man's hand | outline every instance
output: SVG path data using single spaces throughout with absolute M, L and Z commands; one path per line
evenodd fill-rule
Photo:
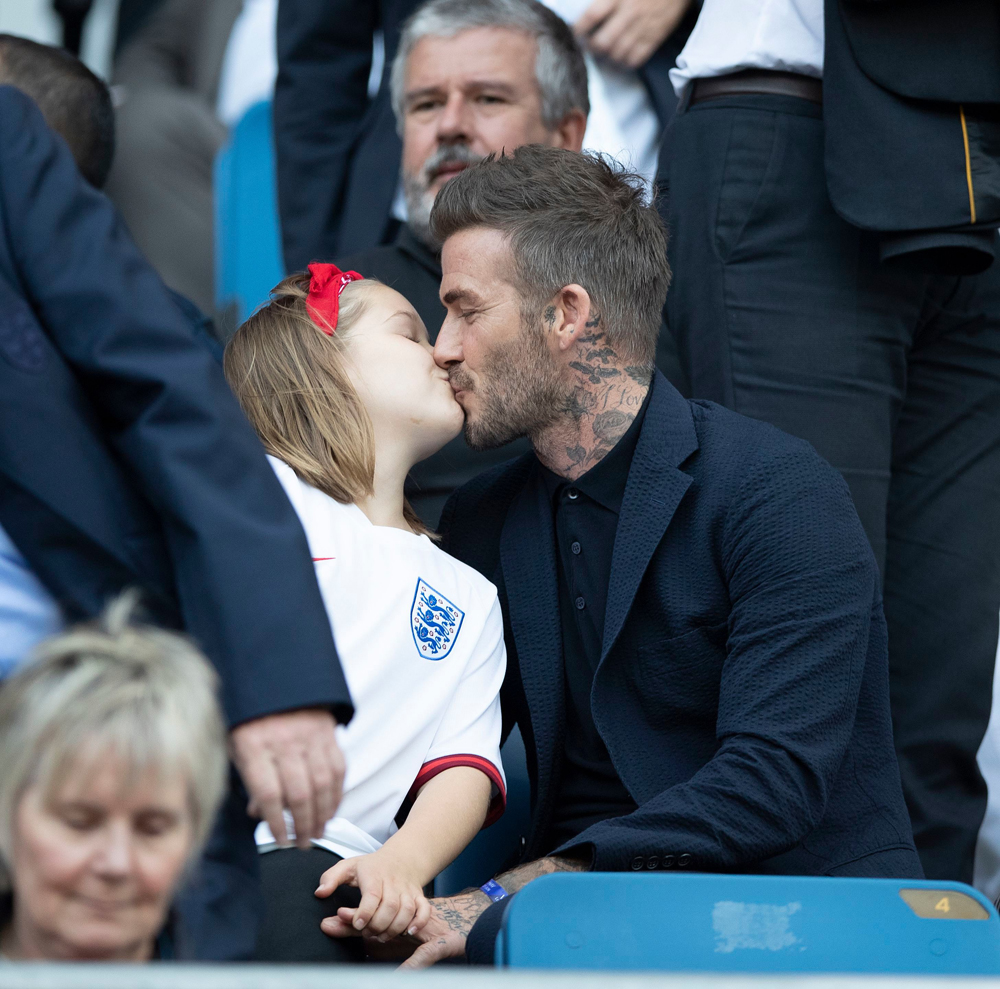
M 399 968 L 405 969 L 418 969 L 428 967 L 447 958 L 464 957 L 467 937 L 477 919 L 490 904 L 490 900 L 479 890 L 450 897 L 430 899 L 430 916 L 418 932 L 406 938 L 411 944 L 416 943 L 417 947 Z M 358 936 L 360 932 L 353 926 L 355 910 L 351 908 L 340 908 L 336 916 L 325 918 L 321 923 L 321 929 L 328 935 L 334 937 Z M 369 941 L 368 946 L 375 953 L 381 946 Z M 384 947 L 390 948 L 404 939 L 399 938 Z
M 237 726 L 230 733 L 232 756 L 250 795 L 249 812 L 266 820 L 277 842 L 285 845 L 288 841 L 283 812 L 286 806 L 293 815 L 297 845 L 308 849 L 310 838 L 321 838 L 325 823 L 333 816 L 341 799 L 345 770 L 344 759 L 335 738 L 336 723 L 330 711 L 307 709 L 262 717 Z
M 678 25 L 690 5 L 691 0 L 594 0 L 574 26 L 575 33 L 593 54 L 605 56 L 632 69 L 641 67 Z

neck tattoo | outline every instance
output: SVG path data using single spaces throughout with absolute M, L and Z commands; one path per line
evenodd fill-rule
M 579 349 L 575 359 L 569 363 L 574 378 L 567 393 L 563 413 L 557 422 L 532 439 L 538 457 L 549 469 L 571 480 L 578 478 L 604 457 L 617 443 L 629 428 L 642 405 L 650 385 L 650 368 L 627 364 L 608 343 L 599 313 L 586 323 L 586 331 L 578 340 Z

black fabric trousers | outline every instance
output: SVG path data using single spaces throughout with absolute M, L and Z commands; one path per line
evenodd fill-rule
M 826 189 L 822 108 L 793 97 L 757 95 L 716 99 L 681 109 L 671 125 L 660 167 L 674 279 L 667 298 L 666 314 L 695 398 L 713 400 L 806 439 L 845 476 L 881 569 L 889 634 L 891 692 L 897 753 L 917 846 L 928 878 L 971 881 L 976 835 L 986 807 L 986 789 L 975 759 L 989 719 L 1000 606 L 1000 260 L 980 276 L 956 278 L 878 262 L 876 236 L 844 223 L 833 210 Z
M 358 907 L 361 895 L 356 888 L 341 886 L 326 900 L 313 896 L 323 873 L 342 859 L 339 855 L 317 847 L 307 849 L 279 848 L 260 855 L 260 872 L 266 911 L 259 935 L 255 960 L 260 962 L 359 963 L 366 959 L 363 944 L 360 938 L 334 939 L 321 932 L 320 923 L 325 917 L 334 915 L 341 906 Z

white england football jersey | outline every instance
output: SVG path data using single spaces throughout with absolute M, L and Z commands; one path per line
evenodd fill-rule
M 424 783 L 447 768 L 464 765 L 479 768 L 494 786 L 488 823 L 503 813 L 505 784 L 499 750 L 501 731 L 499 692 L 506 666 L 502 619 L 495 587 L 479 573 L 442 551 L 426 536 L 372 524 L 358 506 L 341 504 L 301 480 L 287 464 L 268 457 L 304 527 L 355 710 L 351 723 L 337 729 L 347 766 L 344 795 L 335 818 L 328 822 L 320 845 L 346 857 L 376 850 L 396 829 L 394 819 Z M 264 822 L 257 829 L 258 845 L 274 844 L 270 830 Z

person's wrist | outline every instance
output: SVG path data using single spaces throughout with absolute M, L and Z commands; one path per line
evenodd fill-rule
M 425 878 L 425 871 L 419 863 L 405 855 L 397 853 L 387 845 L 383 846 L 370 854 L 378 869 L 382 874 L 399 882 L 404 882 L 422 889 L 430 880 Z
M 508 891 L 495 879 L 491 879 L 479 887 L 480 891 L 493 903 L 499 902 L 509 897 Z
M 410 850 L 400 845 L 393 850 L 393 860 L 398 869 L 422 889 L 432 883 L 440 871 L 441 871 L 433 857 L 422 855 L 417 848 Z
M 473 888 L 458 894 L 455 899 L 460 900 L 465 900 L 468 905 L 468 909 L 464 911 L 470 918 L 469 930 L 473 926 L 475 922 L 479 917 L 493 902 L 487 894 L 480 888 Z

